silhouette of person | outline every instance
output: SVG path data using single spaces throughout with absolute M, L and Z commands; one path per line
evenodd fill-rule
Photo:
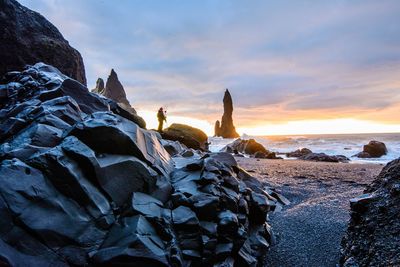
M 166 115 L 162 107 L 160 107 L 160 109 L 158 111 L 157 116 L 159 124 L 158 127 L 158 132 L 162 132 L 163 128 L 163 124 L 165 120 L 166 123 Z

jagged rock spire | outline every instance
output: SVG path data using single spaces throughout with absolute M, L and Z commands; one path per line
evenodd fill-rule
M 104 95 L 105 96 L 112 99 L 117 102 L 120 103 L 130 106 L 130 104 L 126 97 L 126 94 L 124 89 L 121 83 L 118 78 L 117 73 L 112 69 L 110 74 L 107 80 L 105 88 Z
M 223 100 L 224 111 L 220 125 L 220 127 L 217 127 L 219 123 L 219 121 L 216 122 L 215 127 L 215 134 L 216 136 L 220 136 L 224 138 L 234 138 L 239 137 L 239 135 L 236 131 L 233 122 L 232 113 L 233 115 L 233 103 L 231 95 L 228 89 L 226 89 Z

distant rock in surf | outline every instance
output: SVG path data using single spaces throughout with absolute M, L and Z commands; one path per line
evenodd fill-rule
M 302 156 L 298 157 L 298 159 L 311 161 L 330 162 L 341 162 L 346 163 L 350 161 L 350 159 L 343 155 L 328 155 L 324 153 L 309 153 Z
M 302 149 L 298 149 L 295 151 L 287 153 L 286 154 L 287 157 L 296 157 L 296 158 L 304 156 L 313 152 L 310 149 L 306 148 L 300 148 Z
M 355 156 L 361 158 L 378 158 L 382 156 L 387 154 L 387 149 L 386 145 L 382 142 L 381 142 L 373 140 L 366 145 L 364 145 L 363 150 L 363 151 L 353 156 Z
M 233 112 L 233 103 L 232 98 L 230 92 L 226 89 L 223 100 L 224 111 L 221 122 L 217 121 L 216 120 L 215 127 L 215 136 L 219 136 L 225 138 L 235 138 L 239 137 L 239 134 L 237 133 L 234 125 L 232 116 Z
M 25 7 L 13 0 L 0 0 L 0 32 L 1 37 L 0 48 L 0 76 L 10 71 L 18 70 L 23 68 L 27 65 L 32 65 L 41 62 L 52 65 L 58 69 L 64 74 L 78 81 L 86 86 L 85 70 L 83 60 L 79 52 L 70 46 L 56 27 L 40 14 Z
M 253 139 L 246 140 L 242 139 L 238 139 L 233 142 L 229 144 L 222 149 L 223 152 L 233 153 L 236 154 L 241 153 L 245 154 L 250 155 L 256 158 L 277 159 L 281 159 L 280 157 L 276 157 L 276 154 L 266 149 L 264 146 Z

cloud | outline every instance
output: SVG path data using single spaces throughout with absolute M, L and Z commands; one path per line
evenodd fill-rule
M 125 88 L 129 99 L 137 109 L 155 110 L 160 106 L 168 106 L 170 110 L 180 116 L 189 116 L 213 121 L 221 116 L 223 91 L 226 87 L 231 90 L 235 105 L 235 119 L 238 124 L 250 125 L 264 122 L 330 118 L 355 117 L 400 123 L 400 83 L 400 2 L 396 0 L 372 1 L 349 0 L 326 1 L 235 1 L 231 0 L 207 1 L 160 0 L 146 1 L 50 0 L 22 0 L 21 3 L 41 13 L 56 25 L 70 43 L 82 53 L 87 71 L 88 83 L 94 86 L 97 77 L 106 78 L 110 69 L 115 68 Z

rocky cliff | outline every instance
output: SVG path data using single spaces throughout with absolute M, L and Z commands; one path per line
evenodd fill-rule
M 217 121 L 216 120 L 215 127 L 215 136 L 220 136 L 224 138 L 235 138 L 239 137 L 239 134 L 237 133 L 233 123 L 233 117 L 232 119 L 233 111 L 233 103 L 232 98 L 228 90 L 229 89 L 226 89 L 223 100 L 224 113 L 223 114 L 221 122 Z
M 52 65 L 68 76 L 86 85 L 86 81 L 84 65 L 80 53 L 69 45 L 57 28 L 38 13 L 31 10 L 21 5 L 16 0 L 0 0 L 0 76 L 10 71 L 23 68 L 28 64 L 34 64 L 38 62 L 44 62 Z
M 363 195 L 353 199 L 350 201 L 351 213 L 351 218 L 348 227 L 347 232 L 342 241 L 341 260 L 341 265 L 346 267 L 363 266 L 400 266 L 400 166 L 400 158 L 387 164 L 372 184 L 368 186 Z
M 172 159 L 162 145 L 156 132 L 145 130 L 139 127 L 135 118 L 121 111 L 114 101 L 90 92 L 80 83 L 67 77 L 51 66 L 39 63 L 20 72 L 16 71 L 6 74 L 0 88 L 0 265 L 23 266 L 242 266 L 254 266 L 261 263 L 266 252 L 272 241 L 271 229 L 266 220 L 269 212 L 282 203 L 278 194 L 240 168 L 232 156 L 226 153 L 202 154 L 180 161 L 181 168 L 174 169 Z

